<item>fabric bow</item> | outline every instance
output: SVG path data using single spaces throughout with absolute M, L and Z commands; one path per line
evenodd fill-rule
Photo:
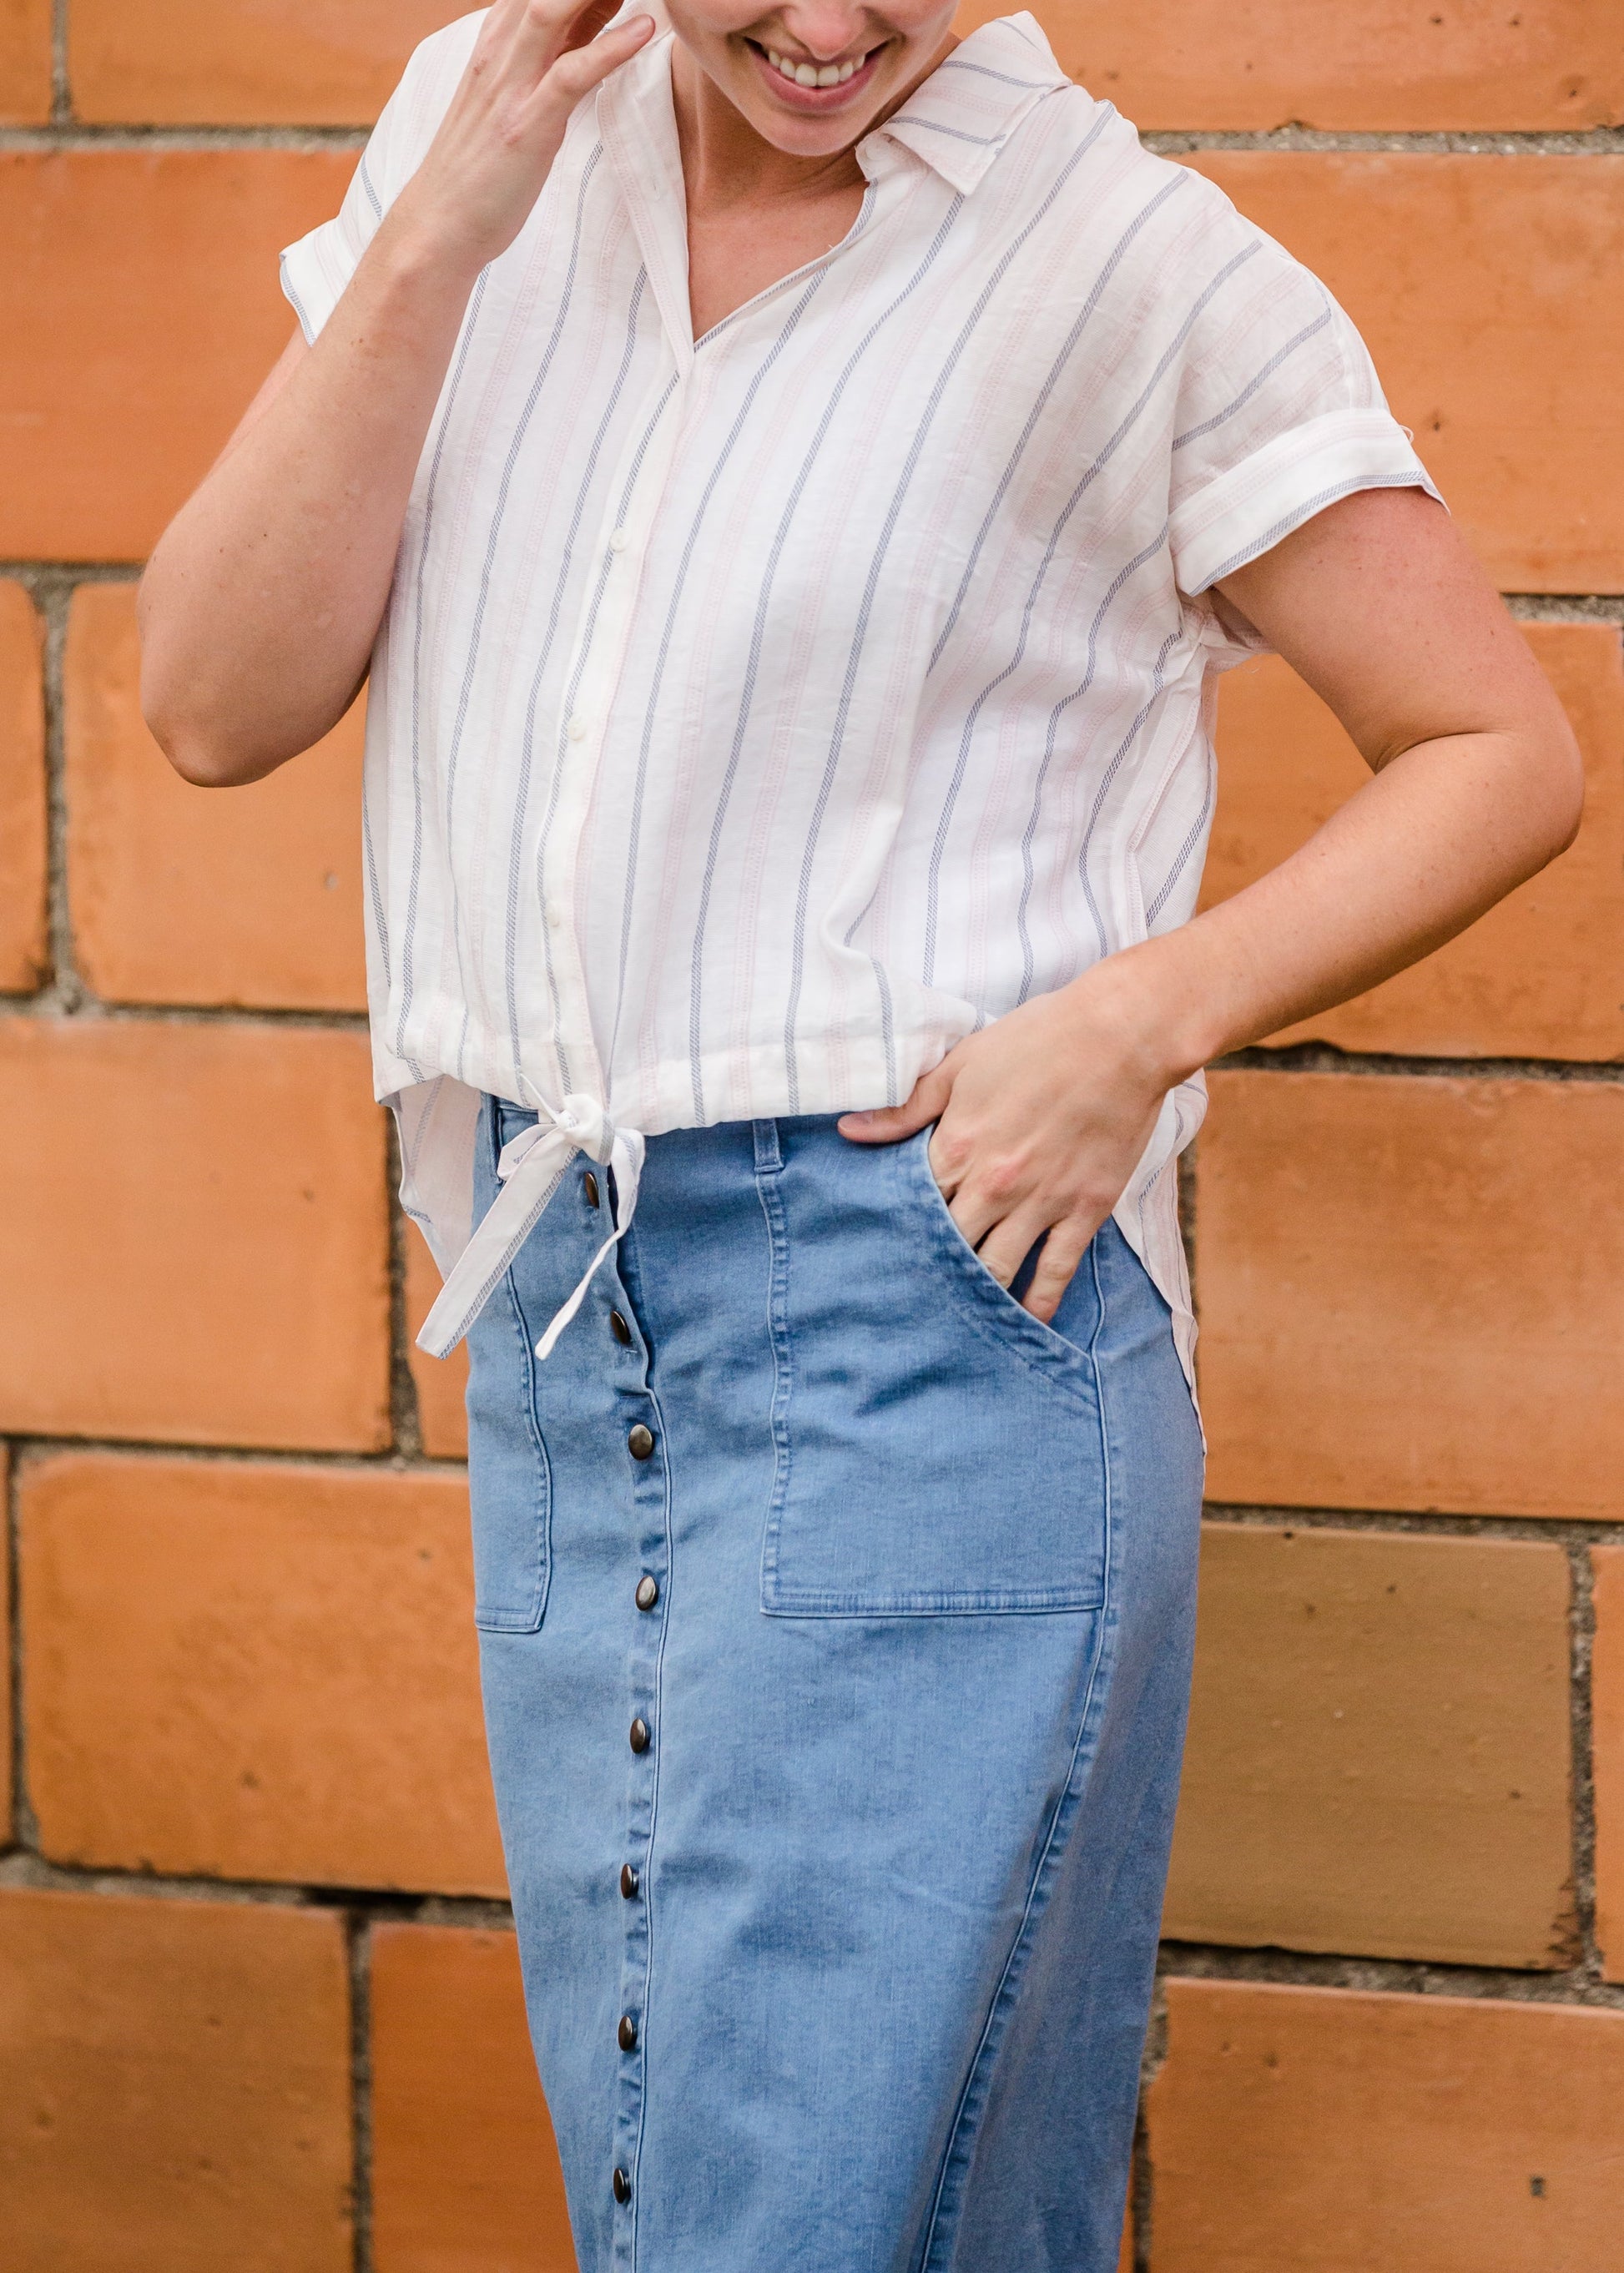
M 506 1274 L 533 1227 L 545 1211 L 573 1161 L 583 1153 L 612 1171 L 614 1196 L 614 1225 L 572 1294 L 555 1314 L 535 1347 L 538 1360 L 545 1360 L 580 1307 L 595 1274 L 633 1219 L 646 1143 L 639 1131 L 617 1128 L 596 1099 L 574 1093 L 556 1110 L 542 1106 L 537 1122 L 523 1129 L 504 1146 L 496 1167 L 501 1189 L 447 1279 L 417 1339 L 417 1347 L 436 1358 L 447 1355 L 460 1341 Z

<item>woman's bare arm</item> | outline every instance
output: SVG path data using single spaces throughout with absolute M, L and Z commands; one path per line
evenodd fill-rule
M 1049 1319 L 1089 1241 L 1125 1187 L 1168 1089 L 1208 1061 L 1365 990 L 1443 943 L 1564 849 L 1576 832 L 1583 804 L 1582 763 L 1566 718 L 1524 641 L 1445 513 L 1417 489 L 1361 492 L 1328 509 L 1227 581 L 1221 592 L 1329 703 L 1372 766 L 1373 776 L 1305 845 L 1267 876 L 1176 931 L 1108 957 L 1065 988 L 1028 1003 L 956 1047 L 900 1107 L 843 1120 L 844 1133 L 865 1142 L 890 1142 L 936 1121 L 931 1161 L 964 1234 L 1005 1285 L 1041 1234 L 1049 1234 L 1026 1304 Z
M 387 602 L 410 487 L 473 285 L 481 268 L 513 242 L 539 195 L 575 103 L 645 42 L 654 26 L 645 16 L 603 32 L 616 0 L 498 0 L 488 15 L 467 71 L 424 163 L 391 207 L 314 347 L 291 342 L 210 473 L 159 542 L 140 593 L 144 709 L 151 729 L 180 773 L 202 785 L 224 786 L 258 779 L 321 738 L 358 692 Z

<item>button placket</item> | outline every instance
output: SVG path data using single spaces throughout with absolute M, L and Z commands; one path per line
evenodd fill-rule
M 604 515 L 563 679 L 554 761 L 561 769 L 557 822 L 549 844 L 542 884 L 546 921 L 557 934 L 552 960 L 569 1027 L 571 1055 L 590 1061 L 590 1084 L 603 1096 L 605 1076 L 591 1036 L 590 1001 L 580 951 L 575 896 L 582 837 L 592 799 L 612 709 L 632 638 L 640 583 L 639 566 L 672 469 L 684 406 L 685 382 L 680 373 L 673 387 L 668 378 L 657 386 L 656 399 L 663 403 L 643 447 L 645 420 L 635 417 L 621 456 L 606 487 Z
M 624 1939 L 621 1984 L 613 2052 L 619 2069 L 611 2168 L 620 2175 L 614 2187 L 617 2214 L 614 2249 L 616 2267 L 633 2265 L 635 2185 L 643 2127 L 653 1929 L 650 1871 L 661 1760 L 660 1673 L 668 1594 L 669 1521 L 665 1427 L 650 1375 L 650 1355 L 617 1258 L 607 1285 L 607 1317 L 602 1328 L 603 1362 L 613 1369 L 619 1404 L 620 1458 L 628 1486 L 629 1581 L 626 1584 L 628 1664 L 627 1714 L 628 1782 L 622 1857 L 618 1881 Z

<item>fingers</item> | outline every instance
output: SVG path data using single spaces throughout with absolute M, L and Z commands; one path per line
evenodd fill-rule
M 599 34 L 615 13 L 613 0 L 522 0 L 512 19 L 505 60 L 508 71 L 521 83 L 538 81 L 559 70 L 559 91 L 573 102 L 645 42 L 654 28 L 651 16 L 631 19 L 605 36 L 603 49 L 593 54 L 591 68 L 583 68 L 585 49 L 597 47 Z M 583 60 L 570 64 L 572 56 Z
M 984 1266 L 1003 1287 L 1010 1287 L 1029 1252 L 1050 1228 L 1039 1210 L 1029 1207 L 1011 1212 L 985 1231 L 977 1244 L 977 1255 Z M 957 1220 L 957 1202 L 952 1208 Z
M 609 31 L 602 32 L 561 55 L 546 75 L 545 88 L 556 91 L 571 108 L 640 49 L 652 35 L 656 27 L 652 16 L 638 16 Z
M 852 1141 L 876 1144 L 897 1143 L 939 1119 L 951 1094 L 951 1059 L 920 1078 L 907 1099 L 902 1105 L 842 1114 L 838 1123 L 839 1133 Z
M 1030 1313 L 1044 1324 L 1051 1323 L 1099 1226 L 1070 1217 L 1051 1227 L 1022 1304 Z

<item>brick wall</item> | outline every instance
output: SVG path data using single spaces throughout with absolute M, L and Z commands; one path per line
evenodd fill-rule
M 10 2273 L 559 2273 L 571 2262 L 546 2116 L 529 2065 L 477 1719 L 457 1374 L 408 1352 L 432 1272 L 391 1212 L 387 1136 L 367 1090 L 358 934 L 356 720 L 274 781 L 224 797 L 186 790 L 156 759 L 137 710 L 132 576 L 288 334 L 274 252 L 335 206 L 360 134 L 414 39 L 457 11 L 435 0 L 0 0 L 0 1432 L 9 1479 L 11 1683 L 0 1690 L 0 2183 Z M 1128 2250 L 1162 2273 L 1613 2273 L 1624 2067 L 1624 41 L 1613 4 L 1467 0 L 1054 0 L 1044 14 L 1066 64 L 1319 267 L 1367 334 L 1394 397 L 1571 711 L 1585 750 L 1591 804 L 1575 849 L 1434 963 L 1225 1067 L 1187 1184 L 1213 1454 L 1197 1695 Z M 1315 699 L 1272 663 L 1229 684 L 1211 897 L 1285 853 L 1359 779 L 1357 759 Z

